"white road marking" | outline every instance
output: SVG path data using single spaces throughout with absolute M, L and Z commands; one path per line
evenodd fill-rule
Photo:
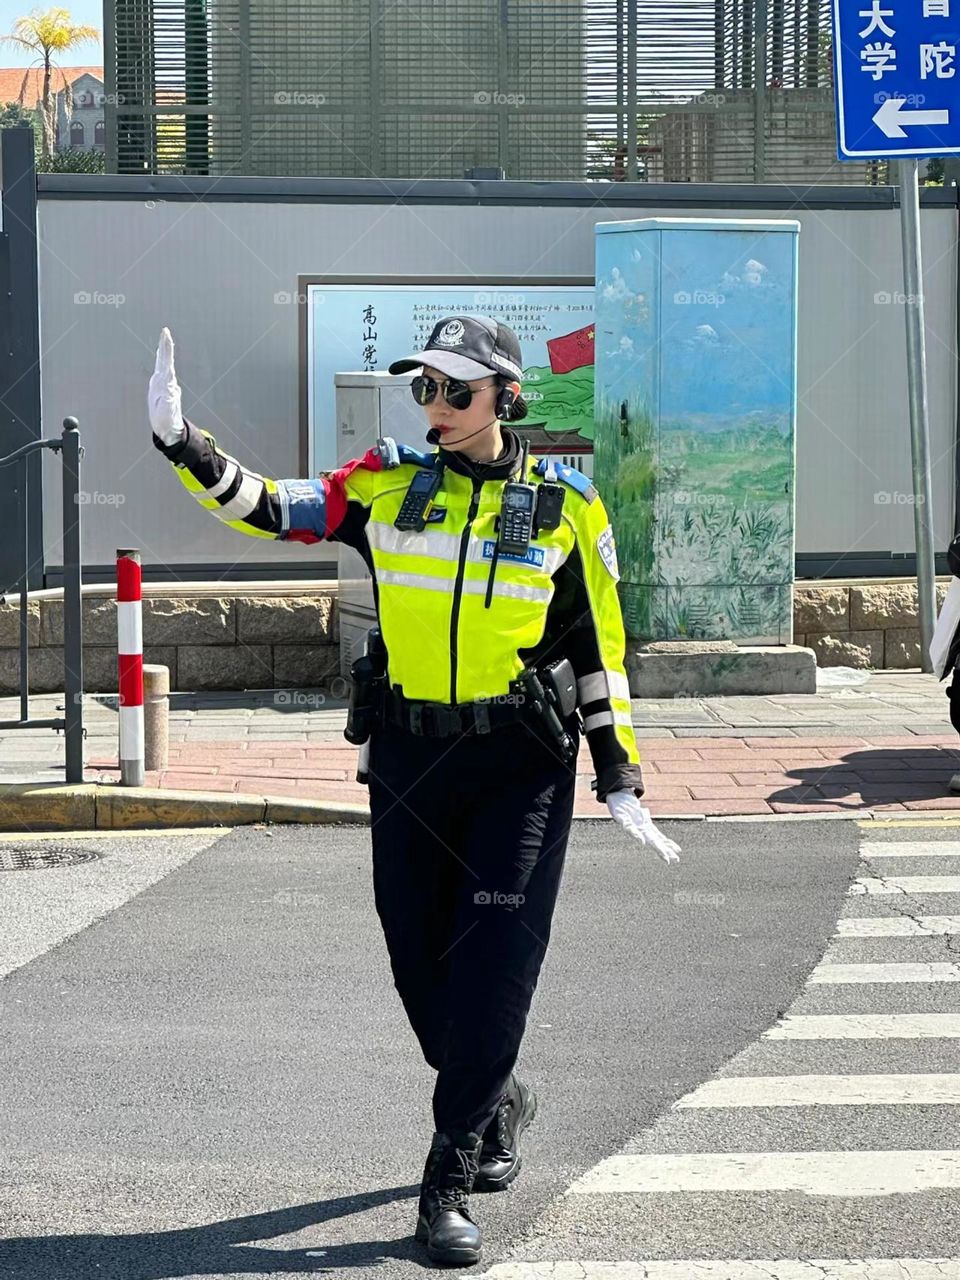
M 833 963 L 828 961 L 819 963 L 812 971 L 807 980 L 808 984 L 930 983 L 951 982 L 960 981 L 960 964 L 947 962 L 913 963 Z
M 725 1077 L 709 1080 L 674 1104 L 675 1108 L 709 1108 L 855 1105 L 960 1104 L 960 1074 L 942 1073 L 916 1074 L 878 1074 L 861 1075 L 813 1075 L 741 1077 Z
M 960 1014 L 919 1013 L 915 1014 L 796 1015 L 789 1015 L 763 1033 L 762 1039 L 815 1039 L 960 1038 Z
M 861 845 L 860 854 L 864 860 L 871 860 L 887 857 L 960 857 L 960 841 L 937 841 L 933 842 L 909 841 L 907 842 L 866 842 Z
M 865 894 L 874 895 L 949 893 L 960 893 L 960 876 L 921 876 L 858 877 L 848 888 L 848 895 L 853 896 Z
M 915 1193 L 927 1190 L 960 1188 L 960 1150 L 894 1150 L 866 1150 L 757 1151 L 713 1152 L 681 1154 L 618 1154 L 605 1159 L 573 1183 L 565 1195 L 669 1193 L 673 1192 L 796 1191 L 819 1196 L 874 1196 Z
M 609 1261 L 592 1260 L 562 1261 L 507 1262 L 496 1264 L 482 1275 L 490 1280 L 773 1280 L 872 1280 L 960 1280 L 960 1258 L 920 1258 L 798 1259 L 700 1259 Z
M 917 917 L 898 916 L 882 917 L 848 917 L 839 919 L 835 938 L 864 938 L 888 936 L 924 936 L 960 933 L 960 916 L 921 915 Z

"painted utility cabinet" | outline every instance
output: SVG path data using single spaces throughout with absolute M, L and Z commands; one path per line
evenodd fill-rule
M 615 531 L 624 619 L 628 635 L 641 639 L 728 639 L 751 644 L 792 644 L 792 584 L 794 579 L 797 261 L 799 221 L 651 218 L 596 225 L 595 408 L 594 476 Z

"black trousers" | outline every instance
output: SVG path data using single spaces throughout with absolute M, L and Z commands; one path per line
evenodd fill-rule
M 417 736 L 393 726 L 378 726 L 371 735 L 369 765 L 374 895 L 388 950 L 395 985 L 427 1062 L 438 1071 L 433 1098 L 434 1125 L 439 1132 L 482 1132 L 495 1114 L 516 1062 L 532 998 L 550 936 L 574 806 L 575 764 L 565 764 L 552 745 L 522 722 L 499 727 L 488 734 L 439 739 Z M 568 726 L 577 742 L 576 723 Z

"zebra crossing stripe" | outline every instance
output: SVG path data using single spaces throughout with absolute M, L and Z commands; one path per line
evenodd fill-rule
M 571 1185 L 565 1195 L 630 1194 L 686 1192 L 800 1192 L 817 1196 L 881 1196 L 960 1188 L 960 1150 L 889 1150 L 732 1151 L 671 1154 L 617 1154 L 600 1162 Z
M 847 891 L 849 896 L 868 894 L 869 895 L 928 894 L 935 893 L 960 893 L 960 876 L 920 876 L 909 876 L 858 877 L 852 882 Z
M 675 1103 L 675 1108 L 713 1108 L 848 1105 L 960 1104 L 960 1073 L 899 1074 L 877 1074 L 862 1075 L 817 1075 L 738 1077 L 725 1077 L 709 1080 Z
M 861 846 L 860 855 L 865 861 L 888 857 L 892 858 L 921 857 L 960 857 L 960 841 L 928 842 L 866 842 Z
M 889 1039 L 960 1038 L 960 1014 L 919 1013 L 913 1014 L 792 1015 L 788 1015 L 763 1033 L 761 1039 Z
M 771 1280 L 772 1276 L 779 1280 L 960 1280 L 960 1258 L 887 1258 L 846 1259 L 727 1259 L 705 1258 L 610 1261 L 593 1260 L 510 1262 L 498 1263 L 483 1274 L 483 1280 L 633 1280 Z
M 826 961 L 818 964 L 812 971 L 807 980 L 807 984 L 929 983 L 952 982 L 960 981 L 960 965 L 949 962 L 908 963 L 837 963 Z
M 846 917 L 839 920 L 835 938 L 855 938 L 924 936 L 960 933 L 960 916 L 921 915 L 917 917 L 898 916 L 882 917 Z

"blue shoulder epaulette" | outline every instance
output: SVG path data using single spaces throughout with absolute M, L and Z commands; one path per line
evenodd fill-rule
M 558 462 L 554 462 L 554 469 L 557 479 L 567 484 L 581 493 L 589 503 L 598 493 L 590 478 L 577 469 Z M 544 475 L 549 461 L 549 457 L 542 457 L 537 463 L 534 469 L 536 475 Z
M 430 453 L 402 444 L 398 444 L 399 462 L 412 464 L 418 466 L 433 469 L 439 452 Z

